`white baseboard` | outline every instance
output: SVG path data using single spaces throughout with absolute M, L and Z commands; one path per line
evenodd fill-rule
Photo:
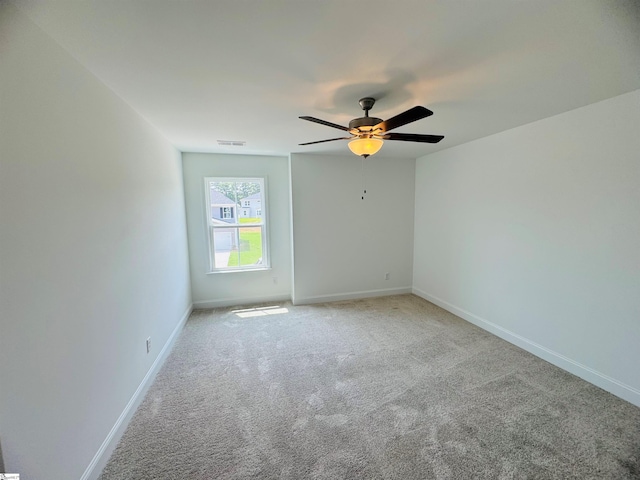
M 290 301 L 291 299 L 290 295 L 275 295 L 271 296 L 252 297 L 250 298 L 244 297 L 234 297 L 212 300 L 193 302 L 193 309 L 208 309 L 221 307 L 238 306 L 243 306 L 260 303 L 269 302 L 279 302 Z
M 82 476 L 80 480 L 94 480 L 98 478 L 104 468 L 137 408 L 143 400 L 146 393 L 171 350 L 179 334 L 182 330 L 193 309 L 193 305 L 190 305 L 185 312 L 168 339 L 152 365 L 124 409 Z
M 446 301 L 413 287 L 414 294 L 432 303 L 507 341 L 537 356 L 542 359 L 579 377 L 635 405 L 640 407 L 640 391 L 619 381 L 547 348 L 463 309 L 451 304 Z
M 383 289 L 373 290 L 352 292 L 336 294 L 332 294 L 304 297 L 296 297 L 293 304 L 298 305 L 331 302 L 356 299 L 395 295 L 413 293 L 411 287 L 400 287 L 398 288 Z

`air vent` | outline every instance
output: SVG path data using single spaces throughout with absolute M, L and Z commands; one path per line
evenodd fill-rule
M 246 141 L 239 141 L 221 140 L 217 140 L 218 145 L 221 146 L 237 146 L 241 147 L 246 145 Z

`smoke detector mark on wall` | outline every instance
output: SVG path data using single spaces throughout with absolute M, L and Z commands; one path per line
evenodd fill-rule
M 221 146 L 241 146 L 239 147 L 245 146 L 246 142 L 247 141 L 241 141 L 221 140 L 217 140 L 218 145 Z

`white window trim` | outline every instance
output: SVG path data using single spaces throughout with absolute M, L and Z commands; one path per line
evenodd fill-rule
M 204 177 L 204 189 L 206 217 L 205 220 L 207 245 L 207 249 L 209 253 L 209 263 L 206 273 L 211 274 L 271 270 L 270 257 L 269 232 L 268 228 L 269 222 L 269 208 L 261 208 L 262 212 L 262 218 L 260 224 L 239 224 L 240 217 L 238 214 L 233 217 L 234 223 L 229 223 L 227 227 L 214 227 L 212 220 L 213 216 L 209 193 L 210 189 L 210 183 L 218 181 L 231 182 L 257 182 L 261 183 L 261 205 L 268 205 L 268 187 L 267 176 L 263 177 Z M 252 225 L 260 225 L 262 228 L 262 237 L 263 241 L 262 250 L 262 263 L 256 266 L 250 265 L 246 266 L 215 268 L 214 260 L 215 258 L 215 251 L 213 241 L 213 228 L 239 228 Z

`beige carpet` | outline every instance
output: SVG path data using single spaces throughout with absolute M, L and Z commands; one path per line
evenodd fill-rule
M 277 308 L 220 309 L 194 312 L 170 356 L 133 419 L 100 479 L 401 479 L 543 479 L 640 478 L 640 409 L 551 365 L 417 297 L 404 295 L 391 297 L 308 306 L 281 305 Z

